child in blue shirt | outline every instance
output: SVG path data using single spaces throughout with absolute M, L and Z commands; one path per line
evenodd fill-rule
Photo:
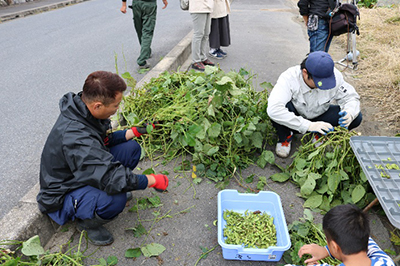
M 366 214 L 355 205 L 348 204 L 337 206 L 328 211 L 323 218 L 323 228 L 327 241 L 327 246 L 323 247 L 316 244 L 308 244 L 301 247 L 298 253 L 299 257 L 309 253 L 312 257 L 304 261 L 308 265 L 330 266 L 327 264 L 319 264 L 318 261 L 330 256 L 343 262 L 339 266 L 395 266 L 393 260 L 383 251 L 379 247 L 370 236 L 369 220 Z M 291 266 L 289 264 L 284 266 Z

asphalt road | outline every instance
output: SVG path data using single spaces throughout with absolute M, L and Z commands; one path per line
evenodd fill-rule
M 116 72 L 116 61 L 120 73 L 128 71 L 139 81 L 144 75 L 137 72 L 136 58 L 138 57 L 139 45 L 133 26 L 131 11 L 123 15 L 119 10 L 122 2 L 109 0 L 91 0 L 59 9 L 6 22 L 0 24 L 0 88 L 1 92 L 0 101 L 0 148 L 0 219 L 38 182 L 39 167 L 41 151 L 48 134 L 59 113 L 58 102 L 62 95 L 70 91 L 76 92 L 80 91 L 87 75 L 96 70 L 104 70 Z M 149 61 L 153 66 L 164 56 L 191 30 L 191 20 L 189 14 L 179 9 L 178 1 L 171 1 L 166 9 L 162 10 L 162 4 L 159 0 L 158 18 L 153 43 L 153 58 Z

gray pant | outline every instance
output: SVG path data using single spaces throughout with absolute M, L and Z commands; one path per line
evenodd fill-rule
M 192 42 L 192 61 L 193 63 L 206 61 L 207 57 L 207 48 L 209 37 L 211 26 L 211 17 L 210 13 L 190 13 L 193 21 L 193 30 L 194 30 Z

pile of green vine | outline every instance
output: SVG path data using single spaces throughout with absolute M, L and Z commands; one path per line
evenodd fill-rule
M 318 140 L 317 144 L 312 142 L 311 134 L 305 134 L 301 140 L 301 144 L 297 151 L 293 155 L 294 159 L 282 175 L 281 173 L 271 176 L 271 180 L 283 182 L 289 179 L 300 187 L 300 197 L 306 199 L 304 207 L 313 209 L 317 208 L 326 211 L 337 205 L 351 203 L 363 208 L 375 198 L 367 179 L 350 145 L 350 137 L 358 134 L 341 127 L 336 127 L 334 131 L 329 133 Z
M 234 175 L 238 169 L 243 169 L 256 162 L 255 152 L 261 152 L 265 143 L 272 144 L 275 137 L 272 125 L 266 112 L 268 95 L 266 91 L 256 92 L 252 85 L 253 76 L 242 68 L 238 73 L 233 71 L 227 73 L 216 67 L 207 67 L 203 73 L 194 71 L 169 73 L 165 72 L 158 77 L 152 79 L 141 88 L 135 88 L 133 83 L 131 94 L 123 98 L 123 107 L 121 113 L 128 126 L 139 126 L 149 122 L 158 122 L 154 131 L 151 125 L 146 128 L 150 134 L 145 134 L 138 140 L 149 158 L 154 159 L 155 154 L 161 154 L 167 162 L 183 154 L 191 154 L 193 163 L 196 167 L 198 176 L 204 176 L 216 182 L 223 181 Z M 128 72 L 123 75 L 129 86 L 131 77 Z

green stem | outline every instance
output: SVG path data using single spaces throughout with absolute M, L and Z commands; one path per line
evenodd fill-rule
M 207 251 L 208 252 L 203 253 L 196 262 L 194 266 L 198 266 L 197 265 L 202 258 L 203 258 L 217 247 L 219 245 L 217 245 L 215 246 Z

